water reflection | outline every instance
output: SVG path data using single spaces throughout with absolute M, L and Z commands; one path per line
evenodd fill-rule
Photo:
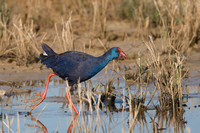
M 48 131 L 46 127 L 44 126 L 46 125 L 44 125 L 37 119 L 32 115 L 30 115 L 31 120 L 37 123 L 39 126 L 35 125 L 37 124 L 31 125 L 27 124 L 28 127 L 31 127 L 38 128 L 38 131 L 35 132 L 39 132 L 39 130 L 43 131 L 44 133 L 48 133 Z
M 46 101 L 44 102 L 49 104 L 42 113 L 39 119 L 37 119 L 33 116 L 40 114 L 37 112 L 41 110 L 42 105 L 35 111 L 33 115 L 26 117 L 24 114 L 29 111 L 28 104 L 23 102 L 29 99 L 34 99 L 35 95 L 32 93 L 20 93 L 22 94 L 6 97 L 1 100 L 1 125 L 4 126 L 3 130 L 7 131 L 7 127 L 3 123 L 7 121 L 5 117 L 5 113 L 6 114 L 11 117 L 14 117 L 15 124 L 10 126 L 13 130 L 17 129 L 17 112 L 23 112 L 19 119 L 21 124 L 25 118 L 24 125 L 20 124 L 22 129 L 23 128 L 31 131 L 33 126 L 38 131 L 47 132 L 51 132 L 57 130 L 57 129 L 62 132 L 103 132 L 159 132 L 167 131 L 168 132 L 185 132 L 187 124 L 189 117 L 185 117 L 187 106 L 181 110 L 177 104 L 174 109 L 170 108 L 165 109 L 161 109 L 154 105 L 146 107 L 142 105 L 146 104 L 141 100 L 136 102 L 132 102 L 131 109 L 128 103 L 129 99 L 120 94 L 113 93 L 116 91 L 108 91 L 115 94 L 111 95 L 107 95 L 103 92 L 99 93 L 100 92 L 95 91 L 96 93 L 87 89 L 82 89 L 79 97 L 79 90 L 75 89 L 71 91 L 72 97 L 80 111 L 80 115 L 76 116 L 72 116 L 69 107 L 69 105 L 65 98 L 65 83 L 58 80 L 52 80 L 51 83 Z M 45 85 L 45 82 L 37 81 L 31 81 L 23 84 L 26 88 L 26 85 L 37 85 L 32 87 L 32 92 L 36 92 L 43 91 L 43 87 L 40 87 Z M 197 104 L 199 104 L 199 96 L 198 99 L 195 92 L 195 98 L 191 98 L 190 94 L 184 104 L 195 106 Z M 36 124 L 34 125 L 26 124 L 34 121 Z M 58 124 L 52 125 L 52 123 L 57 122 Z M 65 123 L 70 121 L 68 120 L 71 119 L 70 123 Z M 140 108 L 137 107 L 141 104 Z M 198 106 L 195 108 L 198 110 Z M 45 124 L 41 123 L 45 121 Z
M 37 129 L 36 132 L 42 131 L 44 133 L 48 133 L 48 131 L 45 125 L 38 119 L 37 119 L 32 115 L 30 115 L 31 122 L 32 121 L 36 122 L 35 123 L 34 125 L 26 124 L 28 127 L 33 127 Z M 71 133 L 71 132 L 73 128 L 73 126 L 78 117 L 77 116 L 76 114 L 75 116 L 72 117 L 74 117 L 72 121 L 71 122 L 71 123 L 68 128 L 67 131 L 67 133 Z M 39 125 L 36 125 L 37 124 Z
M 78 116 L 79 115 L 75 115 L 72 121 L 71 122 L 70 126 L 68 128 L 67 133 L 71 133 L 71 132 L 76 120 L 77 120 Z

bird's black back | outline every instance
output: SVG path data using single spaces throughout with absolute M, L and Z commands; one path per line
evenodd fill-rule
M 44 64 L 49 68 L 50 68 L 59 76 L 63 79 L 66 80 L 68 80 L 69 84 L 74 84 L 78 82 L 79 79 L 81 83 L 83 81 L 84 81 L 90 78 L 95 75 L 91 70 L 100 63 L 100 60 L 96 59 L 98 58 L 81 52 L 73 51 L 69 51 L 61 54 L 52 55 L 45 58 L 44 57 L 42 61 L 40 61 Z

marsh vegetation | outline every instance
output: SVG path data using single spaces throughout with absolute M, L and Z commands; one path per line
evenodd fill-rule
M 80 132 L 163 132 L 184 132 L 197 131 L 198 125 L 194 124 L 199 119 L 194 117 L 199 111 L 199 105 L 200 53 L 200 47 L 199 43 L 200 35 L 200 14 L 199 1 L 194 1 L 186 0 L 182 1 L 176 0 L 103 0 L 71 0 L 59 1 L 53 0 L 49 1 L 41 0 L 37 1 L 33 0 L 1 0 L 0 5 L 0 71 L 1 131 L 19 132 L 24 130 L 34 132 L 42 131 L 57 132 L 69 131 Z M 98 56 L 113 46 L 118 46 L 128 54 L 128 60 L 117 60 L 110 64 L 101 72 L 92 79 L 86 82 L 73 87 L 71 94 L 72 99 L 80 111 L 80 116 L 73 115 L 71 108 L 64 97 L 67 88 L 66 82 L 61 80 L 57 77 L 51 80 L 50 91 L 45 102 L 39 106 L 39 108 L 33 112 L 31 116 L 26 114 L 30 109 L 29 104 L 25 101 L 36 98 L 33 93 L 42 91 L 45 85 L 45 80 L 49 70 L 42 66 L 38 58 L 40 53 L 42 53 L 41 43 L 47 43 L 59 53 L 69 50 L 75 50 Z M 52 121 L 56 122 L 52 127 Z M 193 113 L 190 109 L 194 109 Z

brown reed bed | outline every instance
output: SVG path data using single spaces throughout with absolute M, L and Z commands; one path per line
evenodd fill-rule
M 182 106 L 183 102 L 182 101 L 184 88 L 182 85 L 183 80 L 187 75 L 187 70 L 188 69 L 184 68 L 185 58 L 181 53 L 172 54 L 170 51 L 167 56 L 162 56 L 161 58 L 161 53 L 156 47 L 154 42 L 150 36 L 150 38 L 148 42 L 144 42 L 146 46 L 147 47 L 151 57 L 147 59 L 144 63 L 139 62 L 137 66 L 137 71 L 135 74 L 133 71 L 131 75 L 129 69 L 127 74 L 125 74 L 125 78 L 129 80 L 131 79 L 132 80 L 132 84 L 136 84 L 142 91 L 142 86 L 146 86 L 146 90 L 148 90 L 149 86 L 149 84 L 153 84 L 154 88 L 154 91 L 150 93 L 151 97 L 151 98 L 146 106 L 150 105 L 154 105 L 156 109 L 156 110 L 161 111 L 171 110 L 171 108 L 174 112 L 178 108 L 181 112 L 184 111 Z M 158 98 L 159 104 L 154 104 L 153 100 L 156 96 Z M 144 93 L 143 97 L 146 97 L 146 93 Z
M 90 1 L 74 1 L 70 0 L 64 1 L 47 1 L 41 0 L 41 2 L 20 0 L 21 4 L 15 3 L 11 0 L 1 2 L 0 11 L 0 58 L 8 61 L 9 62 L 16 62 L 17 65 L 27 65 L 38 62 L 38 56 L 41 51 L 40 44 L 46 42 L 57 49 L 62 52 L 68 50 L 83 49 L 81 50 L 97 47 L 101 47 L 102 44 L 109 48 L 112 42 L 118 43 L 122 38 L 122 42 L 126 42 L 126 37 L 133 39 L 143 39 L 147 40 L 148 36 L 151 35 L 153 40 L 160 39 L 166 43 L 162 43 L 162 54 L 172 52 L 172 54 L 179 53 L 184 54 L 190 52 L 193 48 L 197 46 L 199 38 L 199 11 L 197 1 L 177 1 L 169 0 L 165 1 L 157 0 L 159 1 L 151 0 L 146 1 L 144 0 L 127 0 L 123 1 L 119 0 L 114 1 L 108 0 L 96 1 L 98 0 Z M 131 29 L 135 29 L 136 32 L 122 31 L 124 35 L 116 35 L 109 27 L 119 27 L 111 24 L 118 21 L 118 22 L 126 22 L 126 25 L 130 25 Z M 99 42 L 100 39 L 103 43 Z
M 86 121 L 83 115 L 79 118 L 82 122 L 75 122 L 73 129 L 78 129 L 78 131 L 89 132 L 94 128 L 93 121 L 99 121 L 95 128 L 97 133 L 101 129 L 105 131 L 103 123 L 99 113 L 100 105 L 104 107 L 102 98 L 113 102 L 115 98 L 120 98 L 124 104 L 128 102 L 131 121 L 131 125 L 128 132 L 132 132 L 137 121 L 144 119 L 138 117 L 140 113 L 144 112 L 149 105 L 153 105 L 158 114 L 168 111 L 172 116 L 174 122 L 179 117 L 181 122 L 184 111 L 182 104 L 183 90 L 182 81 L 187 75 L 187 69 L 185 69 L 185 55 L 189 54 L 194 49 L 200 51 L 197 45 L 199 41 L 200 14 L 198 1 L 187 1 L 169 0 L 165 1 L 157 0 L 127 0 L 123 1 L 119 0 L 114 1 L 108 0 L 79 1 L 75 0 L 59 1 L 48 1 L 42 0 L 39 2 L 32 0 L 28 1 L 20 0 L 22 4 L 14 6 L 11 0 L 7 1 L 2 1 L 0 5 L 0 59 L 10 62 L 16 62 L 16 65 L 23 65 L 27 66 L 31 64 L 39 61 L 38 56 L 41 51 L 40 44 L 46 42 L 57 49 L 61 52 L 68 50 L 81 50 L 85 52 L 94 48 L 105 49 L 112 46 L 110 44 L 121 42 L 131 41 L 135 39 L 144 40 L 143 44 L 148 50 L 149 57 L 144 56 L 144 60 L 140 55 L 129 58 L 137 59 L 136 67 L 135 71 L 130 71 L 125 76 L 119 72 L 119 67 L 114 63 L 112 71 L 117 73 L 117 77 L 110 77 L 106 72 L 105 74 L 108 80 L 103 90 L 100 89 L 101 84 L 90 86 L 92 84 L 86 84 L 87 91 L 83 92 L 80 85 L 78 87 L 78 93 L 80 105 L 80 111 L 84 110 L 83 103 L 88 105 L 88 109 L 92 114 L 95 108 L 97 115 L 94 115 Z M 118 21 L 125 22 L 131 26 L 137 32 L 123 32 L 122 37 L 114 34 L 109 29 L 109 23 Z M 131 84 L 137 87 L 134 95 L 131 90 L 127 85 L 127 94 L 119 92 L 120 88 L 118 86 L 113 88 L 112 83 L 118 81 L 112 81 L 120 76 L 123 77 L 125 81 L 129 79 L 133 81 Z M 161 115 L 158 122 L 152 117 L 153 132 L 157 132 L 162 126 Z M 151 94 L 151 98 L 145 106 L 145 104 L 148 87 L 152 83 L 155 89 Z M 157 48 L 156 40 L 159 40 L 161 49 Z M 158 97 L 158 104 L 151 99 Z M 125 111 L 124 107 L 119 111 Z M 117 95 L 113 95 L 113 92 L 117 93 Z M 98 100 L 95 100 L 96 96 Z

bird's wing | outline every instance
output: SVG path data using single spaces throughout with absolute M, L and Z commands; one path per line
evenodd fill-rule
M 65 56 L 63 57 L 68 58 L 74 61 L 75 62 L 84 62 L 89 59 L 94 58 L 96 57 L 93 56 L 82 52 L 74 51 L 69 51 L 67 52 L 66 52 L 62 54 L 59 55 L 61 56 Z
M 77 77 L 75 76 L 80 75 L 80 71 L 85 71 L 81 69 L 84 65 L 82 64 L 87 64 L 88 61 L 96 57 L 80 52 L 74 51 L 69 51 L 58 55 L 56 55 L 54 56 L 53 63 L 51 60 L 51 64 L 47 65 L 47 67 L 52 68 L 53 71 L 58 74 L 61 78 L 70 77 L 76 79 Z

